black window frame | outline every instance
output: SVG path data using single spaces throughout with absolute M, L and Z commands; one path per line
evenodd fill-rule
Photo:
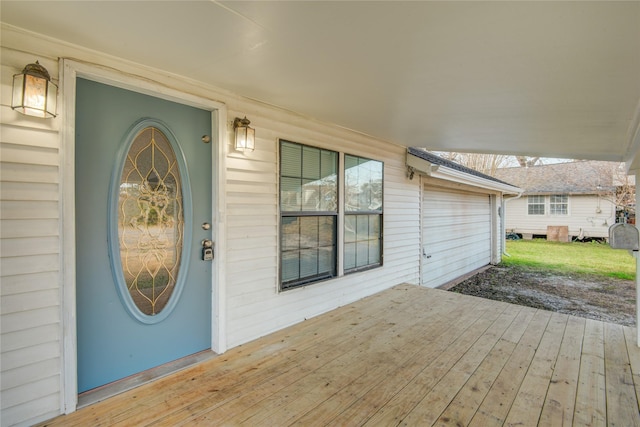
M 279 282 L 281 291 L 297 288 L 312 283 L 337 277 L 338 220 L 340 175 L 339 170 L 339 152 L 281 139 L 279 143 L 280 162 L 279 173 L 279 205 L 280 221 L 279 236 L 280 242 L 279 251 L 279 261 L 280 269 Z M 304 210 L 301 200 L 301 210 L 283 210 L 283 178 L 300 179 L 302 186 L 305 179 L 304 172 L 304 148 L 316 151 L 335 154 L 335 210 Z M 319 229 L 322 219 L 331 218 L 333 222 L 331 233 L 333 243 L 329 246 L 305 246 L 300 243 L 297 250 L 299 254 L 298 261 L 298 278 L 286 280 L 284 276 L 284 265 L 287 252 L 293 253 L 297 249 L 284 249 L 288 246 L 285 242 L 286 234 L 284 230 L 286 225 L 291 225 L 291 221 L 297 221 L 300 228 L 304 219 L 316 218 L 318 222 L 318 235 L 316 242 L 320 242 Z M 302 252 L 311 252 L 315 247 L 317 251 L 317 263 L 320 259 L 321 247 L 325 249 L 330 247 L 331 259 L 330 270 L 313 275 L 300 276 L 302 260 Z M 283 144 L 298 145 L 301 149 L 300 175 L 295 176 L 283 174 Z M 299 238 L 304 234 L 298 233 Z
M 344 168 L 343 183 L 345 192 L 345 196 L 343 201 L 344 213 L 343 229 L 341 230 L 343 234 L 343 254 L 342 258 L 343 264 L 343 271 L 345 275 L 377 268 L 383 266 L 383 234 L 384 212 L 384 162 L 366 157 L 344 153 Z M 379 210 L 373 209 L 347 210 L 347 193 L 347 157 L 350 157 L 367 162 L 375 162 L 380 164 L 381 171 L 380 186 L 380 206 Z M 346 264 L 347 254 L 347 244 L 352 242 L 347 242 L 347 217 L 356 218 L 356 225 L 359 217 L 371 217 L 375 215 L 378 219 L 378 235 L 377 239 L 378 245 L 378 261 L 359 265 L 357 258 L 358 251 L 357 247 L 359 242 L 360 243 L 366 240 L 358 240 L 356 231 L 356 266 L 347 268 Z M 371 226 L 368 222 L 369 236 L 371 232 Z M 367 243 L 375 239 L 366 239 Z M 371 254 L 368 253 L 368 259 Z
M 384 221 L 384 162 L 339 151 L 327 149 L 279 138 L 278 204 L 279 224 L 279 245 L 278 249 L 279 269 L 279 291 L 286 291 L 371 269 L 382 267 L 384 258 L 383 249 Z M 335 207 L 330 202 L 331 210 L 304 210 L 305 191 L 301 190 L 304 185 L 304 157 L 300 161 L 301 174 L 294 176 L 283 172 L 284 164 L 283 148 L 286 144 L 298 145 L 301 150 L 310 149 L 335 155 Z M 331 234 L 331 270 L 315 275 L 301 276 L 303 262 L 301 253 L 298 254 L 298 277 L 285 277 L 285 265 L 287 252 L 291 253 L 305 249 L 301 243 L 303 232 L 287 234 L 285 227 L 299 225 L 305 219 L 316 218 L 320 220 L 332 218 L 331 233 L 324 232 L 324 236 Z M 366 209 L 347 212 L 346 205 L 346 157 L 379 163 L 381 168 L 380 185 L 380 209 Z M 347 217 L 366 217 L 376 216 L 378 220 L 377 234 L 378 248 L 377 261 L 352 268 L 345 268 L 346 237 L 345 232 Z M 290 201 L 292 193 L 301 199 L 299 208 L 303 210 L 290 210 L 291 206 L 299 203 Z M 291 188 L 291 194 L 285 196 L 286 188 Z M 370 221 L 368 220 L 368 233 L 371 233 Z M 295 256 L 287 258 L 295 262 Z M 300 179 L 299 186 L 294 180 Z M 321 240 L 319 231 L 317 241 Z M 297 238 L 299 247 L 295 248 Z M 290 181 L 283 185 L 284 180 Z M 288 272 L 295 272 L 295 268 Z

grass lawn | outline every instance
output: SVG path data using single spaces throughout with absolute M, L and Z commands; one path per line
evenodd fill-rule
M 636 260 L 625 250 L 612 250 L 609 245 L 595 242 L 585 243 L 574 242 L 570 243 L 549 242 L 541 239 L 527 240 L 507 241 L 506 250 L 510 257 L 502 255 L 502 264 L 509 266 L 520 266 L 548 270 L 568 274 L 575 273 L 592 274 L 631 280 L 635 280 Z

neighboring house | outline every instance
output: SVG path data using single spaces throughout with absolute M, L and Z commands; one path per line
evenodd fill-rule
M 620 205 L 624 196 L 622 189 L 629 186 L 623 167 L 620 163 L 596 161 L 575 161 L 566 163 L 497 169 L 495 176 L 516 185 L 524 190 L 522 197 L 508 201 L 506 209 L 506 228 L 526 238 L 537 236 L 546 236 L 554 240 L 568 241 L 589 238 L 607 238 L 609 227 L 623 216 L 628 215 Z
M 2 30 L 2 176 L 2 425 L 30 424 L 76 410 L 79 394 L 197 352 L 217 353 L 401 283 L 439 285 L 486 264 L 500 262 L 502 232 L 498 212 L 504 194 L 516 195 L 519 189 L 429 155 L 336 126 L 321 123 L 201 83 L 10 27 Z M 12 77 L 36 57 L 60 86 L 58 117 L 46 120 L 22 115 L 9 108 Z M 257 136 L 255 151 L 236 151 L 233 145 L 233 118 L 248 116 Z

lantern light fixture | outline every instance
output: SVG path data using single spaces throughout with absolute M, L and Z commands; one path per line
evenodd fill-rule
M 11 108 L 23 114 L 43 118 L 50 118 L 56 116 L 57 101 L 57 86 L 53 83 L 47 70 L 37 62 L 26 65 L 22 72 L 13 76 L 13 92 Z
M 246 152 L 247 151 L 254 151 L 255 147 L 255 129 L 249 126 L 250 122 L 245 116 L 243 119 L 235 118 L 233 125 L 235 133 L 235 150 Z

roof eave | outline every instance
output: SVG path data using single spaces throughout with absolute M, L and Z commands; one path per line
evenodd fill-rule
M 524 191 L 521 188 L 511 185 L 472 175 L 441 165 L 436 165 L 426 160 L 410 154 L 407 154 L 407 165 L 420 173 L 436 178 L 448 181 L 467 185 L 492 191 L 497 191 L 503 194 L 520 194 Z

